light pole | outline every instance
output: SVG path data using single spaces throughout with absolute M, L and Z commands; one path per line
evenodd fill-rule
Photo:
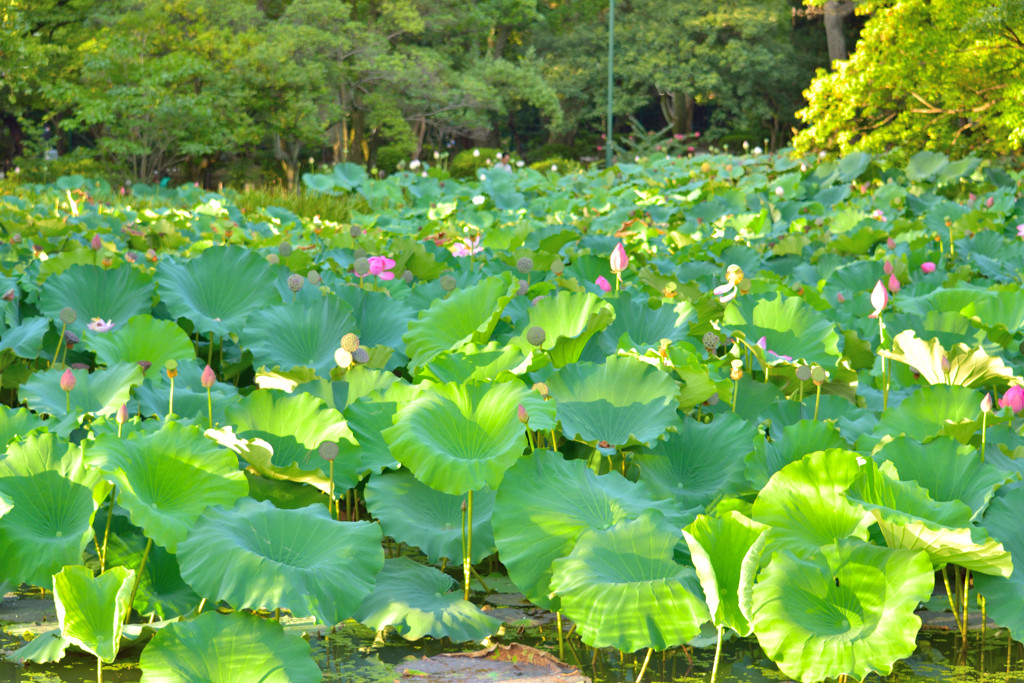
M 607 124 L 605 145 L 606 153 L 606 168 L 610 167 L 612 163 L 613 109 L 613 87 L 614 29 L 614 24 L 615 4 L 614 0 L 609 0 L 609 27 L 608 50 L 608 70 L 607 93 Z

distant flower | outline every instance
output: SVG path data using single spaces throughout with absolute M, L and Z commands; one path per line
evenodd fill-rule
M 846 299 L 844 295 L 840 292 L 836 295 L 837 299 L 837 303 L 844 303 Z
M 758 156 L 764 152 L 760 146 L 755 146 L 751 151 L 752 155 L 754 156 Z
M 927 261 L 922 263 L 920 267 L 923 273 L 928 274 L 932 273 L 936 270 L 937 266 L 934 262 Z
M 993 401 L 990 393 L 987 392 L 981 402 L 980 407 L 983 412 L 987 413 L 992 411 L 993 407 Z
M 60 388 L 66 392 L 69 392 L 73 390 L 76 384 L 76 379 L 70 368 L 67 368 L 61 376 L 59 382 Z M 999 405 L 1003 405 L 1001 401 Z
M 96 233 L 91 239 L 90 243 L 90 247 L 95 251 L 99 251 L 102 245 L 100 236 Z
M 873 312 L 869 314 L 868 318 L 878 318 L 886 306 L 889 300 L 889 294 L 881 280 L 878 280 L 871 294 L 870 299 L 872 305 L 874 309 Z
M 623 244 L 620 241 L 613 250 L 609 260 L 612 273 L 621 273 L 628 267 L 629 259 Z
M 409 164 L 409 169 L 414 171 L 420 168 L 421 164 L 420 160 L 416 159 L 412 159 Z
M 1024 411 L 1024 387 L 1017 385 L 1013 385 L 1005 392 L 998 402 L 999 407 L 1010 407 L 1015 414 Z
M 1024 223 L 1023 223 L 1016 226 L 1017 234 L 1019 238 L 1024 239 Z
M 479 149 L 473 149 L 472 154 L 472 155 L 474 158 L 478 158 L 480 156 L 480 152 Z
M 558 170 L 558 166 L 553 164 L 551 167 L 551 172 L 557 172 Z
M 886 275 L 892 275 L 894 271 L 894 265 L 889 261 L 885 261 L 883 264 L 883 270 Z
M 891 250 L 895 249 L 896 245 L 895 241 L 890 237 L 888 238 L 887 239 L 887 248 Z
M 985 203 L 986 208 L 990 208 L 993 206 L 994 202 L 994 197 L 990 196 L 991 197 L 988 197 Z
M 101 317 L 95 317 L 87 324 L 87 328 L 92 331 L 100 333 L 104 333 L 110 331 L 116 324 L 111 320 L 104 321 Z
M 383 280 L 393 280 L 395 276 L 391 269 L 395 268 L 396 262 L 392 259 L 381 256 L 372 256 L 367 259 L 369 266 L 369 274 L 374 275 Z
M 884 213 L 881 209 L 875 209 L 872 213 L 872 217 L 879 221 L 886 222 L 887 220 Z
M 726 283 L 717 287 L 713 290 L 713 294 L 720 297 L 720 303 L 727 303 L 733 299 L 738 294 L 738 285 L 743 279 L 744 275 L 742 269 L 734 263 L 727 267 Z
M 474 195 L 471 200 L 475 206 L 479 206 L 483 205 L 486 201 L 486 197 L 482 195 Z
M 126 423 L 128 418 L 127 405 L 123 403 L 116 413 L 116 420 L 118 424 L 122 425 Z
M 678 134 L 678 133 L 673 135 L 674 139 L 678 141 L 685 139 L 685 136 L 682 134 Z
M 900 290 L 901 284 L 898 278 L 894 274 L 890 274 L 888 282 L 888 287 L 889 291 L 895 294 Z
M 203 388 L 209 389 L 213 387 L 216 380 L 215 374 L 212 368 L 207 364 L 202 372 L 200 380 Z
M 603 292 L 607 293 L 611 291 L 611 286 L 608 280 L 603 276 L 598 276 L 595 283 Z
M 463 257 L 479 253 L 484 250 L 480 243 L 480 236 L 478 235 L 471 240 L 466 239 L 456 242 L 452 247 L 451 251 L 454 256 L 459 257 Z
M 525 163 L 523 160 L 518 160 L 516 161 L 516 165 L 519 169 L 520 168 L 524 167 Z
M 775 195 L 780 198 L 783 198 L 785 194 L 785 191 L 783 187 L 779 186 L 777 186 L 774 190 Z
M 517 408 L 517 417 L 523 424 L 527 423 L 529 418 L 528 413 L 524 406 L 520 403 Z

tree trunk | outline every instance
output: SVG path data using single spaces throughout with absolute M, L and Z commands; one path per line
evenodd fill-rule
M 843 28 L 846 17 L 854 12 L 854 3 L 850 0 L 828 0 L 824 7 L 824 20 L 830 65 L 837 60 L 846 60 L 848 56 Z
M 366 163 L 368 154 L 367 146 L 365 138 L 365 112 L 360 109 L 355 109 L 352 113 L 352 122 L 349 134 L 349 143 L 347 153 L 347 161 L 361 165 Z
M 693 119 L 695 104 L 694 97 L 688 93 L 667 92 L 661 93 L 660 100 L 662 111 L 666 120 L 672 127 L 674 134 L 690 134 L 693 130 Z

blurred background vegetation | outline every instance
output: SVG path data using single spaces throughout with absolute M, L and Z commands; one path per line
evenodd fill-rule
M 113 182 L 196 182 L 207 185 L 295 187 L 302 173 L 345 160 L 387 174 L 418 160 L 437 171 L 470 175 L 501 151 L 511 151 L 514 160 L 544 168 L 603 160 L 609 0 L 0 0 L 0 171 L 41 182 L 68 173 L 105 177 Z M 954 155 L 971 152 L 1006 156 L 1020 149 L 1024 135 L 1024 0 L 841 0 L 805 5 L 797 0 L 617 0 L 616 13 L 614 149 L 621 159 L 641 153 L 693 153 L 715 146 L 796 146 L 803 151 L 935 149 Z

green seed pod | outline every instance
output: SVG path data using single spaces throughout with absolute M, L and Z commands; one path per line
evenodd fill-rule
M 59 317 L 62 322 L 67 325 L 73 324 L 77 319 L 77 313 L 72 307 L 63 307 L 59 313 Z
M 314 286 L 319 286 L 322 282 L 322 278 L 318 271 L 312 270 L 307 274 L 306 278 L 309 283 Z
M 564 263 L 559 259 L 555 259 L 552 263 L 550 267 L 551 271 L 556 275 L 561 275 L 564 271 Z
M 546 334 L 543 328 L 536 326 L 528 328 L 526 335 L 527 341 L 531 344 L 538 347 L 542 345 L 546 339 Z
M 335 442 L 328 442 L 326 441 L 321 443 L 318 449 L 319 456 L 328 461 L 333 461 L 338 456 L 339 450 L 338 444 Z
M 454 277 L 450 275 L 445 275 L 440 278 L 440 285 L 443 290 L 447 292 L 451 292 L 455 289 L 457 285 L 456 281 Z
M 292 254 L 293 248 L 291 244 L 287 242 L 285 242 L 279 245 L 278 250 L 280 256 L 286 258 Z
M 796 368 L 795 374 L 797 379 L 801 381 L 807 381 L 811 379 L 811 367 L 804 365 L 802 365 Z
M 353 265 L 356 275 L 360 277 L 364 277 L 369 274 L 370 265 L 367 258 L 364 256 L 356 259 Z
M 714 353 L 720 343 L 720 338 L 716 333 L 709 331 L 703 335 L 702 342 L 708 353 Z
M 533 260 L 529 257 L 522 257 L 517 260 L 516 265 L 518 272 L 522 274 L 526 274 L 532 271 L 534 265 Z
M 350 228 L 350 236 L 353 238 L 357 238 L 363 233 L 360 227 L 356 225 L 352 225 Z
M 294 293 L 296 293 L 300 291 L 305 283 L 305 278 L 298 274 L 293 273 L 288 278 L 287 283 L 290 290 Z
M 816 366 L 812 367 L 810 373 L 812 381 L 816 383 L 820 383 L 824 382 L 827 378 L 827 374 L 825 370 L 820 366 Z
M 402 280 L 408 285 L 412 284 L 414 277 L 413 273 L 407 269 L 403 271 L 401 276 Z
M 278 254 L 272 253 L 266 256 L 266 260 L 272 265 L 276 265 L 280 263 L 280 258 Z

